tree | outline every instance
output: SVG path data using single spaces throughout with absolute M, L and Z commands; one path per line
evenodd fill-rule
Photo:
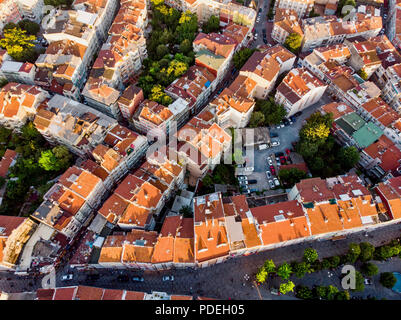
M 206 175 L 203 179 L 202 182 L 203 186 L 208 187 L 214 185 L 214 182 L 211 176 L 210 175 Z
M 58 166 L 60 169 L 58 170 L 65 170 L 71 165 L 73 158 L 72 154 L 69 151 L 65 146 L 60 145 L 53 148 L 52 151 L 58 162 Z
M 320 299 L 326 299 L 327 297 L 327 287 L 323 286 L 316 286 L 314 289 L 316 297 Z
M 380 274 L 380 281 L 381 285 L 387 288 L 392 289 L 396 283 L 397 281 L 397 280 L 393 273 L 389 272 L 385 272 Z
M 288 293 L 289 292 L 293 292 L 294 290 L 295 284 L 291 281 L 286 282 L 288 283 L 281 283 L 279 289 L 280 293 L 283 294 L 283 295 Z
M 292 272 L 291 266 L 287 263 L 285 262 L 278 268 L 277 273 L 278 276 L 285 280 L 289 279 L 290 276 Z
M 296 33 L 292 33 L 288 35 L 284 43 L 284 46 L 289 50 L 295 54 L 297 54 L 299 51 L 301 47 L 302 41 L 302 37 L 300 34 Z
M 282 105 L 276 103 L 272 97 L 268 98 L 270 99 L 264 100 L 257 100 L 255 105 L 255 109 L 256 111 L 260 111 L 264 114 L 265 120 L 265 124 L 268 125 L 277 124 L 281 122 L 286 115 L 287 113 L 285 109 Z
M 361 250 L 359 244 L 354 243 L 350 243 L 348 252 L 346 257 L 347 261 L 351 263 L 355 263 L 359 256 L 361 252 Z
M 27 31 L 28 34 L 36 36 L 39 31 L 40 31 L 40 27 L 39 24 L 27 19 L 25 19 L 18 22 L 18 26 L 22 29 Z
M 155 84 L 155 82 L 152 76 L 146 75 L 148 76 L 141 76 L 138 81 L 138 85 L 143 91 L 146 98 L 149 94 L 150 94 L 152 89 Z
M 186 64 L 180 61 L 174 60 L 172 60 L 169 65 L 168 70 L 167 68 L 167 73 L 169 76 L 172 75 L 174 76 L 174 79 L 179 77 L 187 71 L 188 67 Z
M 361 252 L 359 256 L 359 259 L 363 262 L 373 259 L 373 255 L 375 250 L 375 247 L 371 244 L 367 242 L 362 242 L 364 243 L 360 243 L 360 246 Z
M 349 292 L 345 290 L 346 291 L 341 291 L 336 294 L 335 296 L 335 300 L 350 300 L 350 296 Z
M 342 167 L 346 170 L 348 170 L 355 166 L 359 161 L 360 157 L 360 155 L 356 147 L 352 146 L 348 147 L 345 147 L 341 148 L 339 153 L 338 156 L 338 160 L 341 166 Z
M 327 269 L 331 268 L 331 264 L 330 259 L 326 258 L 325 257 L 322 261 L 322 269 Z
M 371 263 L 364 263 L 361 268 L 362 271 L 364 275 L 369 276 L 373 276 L 377 274 L 378 274 L 379 270 L 377 266 L 375 264 Z
M 358 71 L 358 74 L 362 79 L 366 81 L 369 78 L 368 75 L 365 70 L 361 69 Z
M 304 131 L 304 133 L 307 139 L 311 141 L 317 141 L 324 140 L 329 136 L 330 132 L 330 128 L 328 127 L 323 123 L 320 123 L 316 125 L 315 126 L 306 128 Z
M 259 111 L 256 111 L 252 113 L 250 118 L 249 125 L 250 128 L 254 128 L 259 127 L 264 125 L 265 119 L 265 118 L 263 113 Z
M 387 245 L 380 247 L 379 248 L 375 250 L 375 258 L 376 258 L 380 260 L 386 260 L 391 257 L 393 256 L 393 251 L 391 246 Z
M 233 63 L 236 69 L 239 70 L 242 68 L 242 67 L 251 56 L 256 50 L 257 49 L 243 48 L 234 54 L 233 59 Z
M 206 33 L 218 32 L 220 28 L 220 22 L 219 18 L 213 15 L 208 19 L 208 21 L 207 22 L 203 24 L 202 29 L 203 32 Z
M 192 44 L 188 39 L 184 39 L 180 44 L 180 51 L 184 54 L 188 54 L 192 49 Z
M 312 248 L 308 248 L 304 250 L 303 260 L 308 263 L 312 263 L 315 262 L 318 258 L 318 254 L 316 250 Z
M 295 263 L 293 267 L 293 270 L 295 274 L 298 278 L 303 278 L 306 273 L 310 272 L 310 264 L 305 262 L 300 262 L 302 263 Z
M 40 167 L 47 171 L 57 171 L 60 169 L 57 158 L 51 150 L 41 151 L 41 156 L 38 161 Z
M 291 168 L 289 169 L 281 169 L 279 172 L 279 178 L 282 184 L 283 184 L 288 187 L 292 187 L 293 186 L 300 181 L 307 178 L 307 174 L 303 171 L 298 169 L 299 168 Z
M 260 283 L 264 283 L 266 281 L 268 274 L 264 268 L 262 266 L 258 271 L 256 275 L 256 281 Z
M 355 289 L 352 289 L 352 291 L 361 292 L 364 290 L 364 278 L 360 272 L 356 271 L 355 276 Z
M 151 92 L 149 96 L 149 100 L 151 100 L 157 102 L 162 105 L 167 106 L 172 103 L 172 98 L 168 96 L 168 95 L 163 92 L 164 88 L 160 85 L 155 85 L 151 90 Z
M 302 299 L 311 299 L 313 298 L 313 294 L 311 289 L 309 289 L 309 287 L 301 285 L 298 285 L 295 290 L 295 294 L 297 298 Z
M 12 29 L 8 29 L 3 31 L 3 37 L 0 41 L 0 46 L 5 49 L 6 49 L 8 54 L 15 60 L 20 61 L 30 61 L 34 56 L 34 45 L 31 41 L 35 40 L 35 36 L 31 35 L 27 35 L 26 31 L 19 28 L 14 28 Z
M 276 272 L 276 267 L 273 261 L 273 260 L 269 259 L 271 260 L 266 260 L 263 266 L 263 267 L 267 273 L 272 273 Z
M 330 285 L 326 287 L 326 299 L 329 300 L 334 300 L 334 299 L 336 295 L 339 291 L 338 288 L 332 285 Z
M 159 59 L 163 58 L 165 55 L 169 53 L 169 51 L 165 44 L 161 44 L 159 45 L 158 45 L 156 49 L 156 53 L 158 58 Z
M 334 256 L 330 258 L 329 259 L 331 264 L 331 268 L 337 268 L 340 263 L 340 257 L 338 256 Z
M 191 206 L 186 206 L 188 205 L 184 206 L 179 210 L 179 212 L 182 216 L 183 215 L 184 218 L 192 218 L 193 216 L 193 211 Z

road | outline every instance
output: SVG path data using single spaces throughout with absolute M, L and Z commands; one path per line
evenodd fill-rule
M 364 231 L 352 234 L 345 239 L 334 242 L 330 240 L 311 241 L 274 249 L 251 255 L 230 259 L 223 263 L 200 269 L 178 269 L 158 272 L 154 271 L 118 270 L 103 269 L 99 271 L 101 277 L 95 281 L 86 280 L 87 271 L 73 271 L 74 279 L 68 282 L 63 282 L 59 279 L 64 274 L 71 271 L 67 267 L 57 274 L 57 286 L 85 285 L 108 288 L 132 290 L 149 292 L 154 291 L 163 291 L 168 293 L 198 295 L 221 299 L 249 299 L 256 300 L 260 299 L 259 294 L 253 283 L 253 275 L 266 259 L 273 259 L 277 266 L 285 261 L 289 262 L 302 259 L 304 248 L 311 247 L 317 250 L 320 258 L 343 254 L 347 251 L 349 243 L 354 242 L 368 241 L 377 246 L 400 236 L 401 230 L 401 222 L 384 226 L 374 231 L 374 236 L 368 238 L 364 236 Z M 29 289 L 33 290 L 41 287 L 41 279 L 33 279 L 29 277 L 21 278 L 12 274 L 0 272 L 0 289 L 9 292 L 18 292 Z M 143 276 L 145 280 L 141 282 L 133 282 L 123 283 L 116 281 L 119 272 L 123 272 L 131 277 L 135 275 Z M 292 297 L 273 295 L 265 288 L 259 287 L 260 294 L 263 299 L 288 299 Z M 162 282 L 162 275 L 174 275 L 174 281 Z M 246 275 L 250 275 L 249 280 L 245 279 Z

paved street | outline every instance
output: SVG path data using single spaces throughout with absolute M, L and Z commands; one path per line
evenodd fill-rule
M 275 249 L 247 256 L 230 259 L 226 262 L 201 269 L 192 270 L 180 269 L 159 272 L 151 271 L 121 271 L 130 276 L 141 275 L 145 278 L 144 282 L 133 282 L 123 283 L 116 281 L 119 270 L 100 269 L 100 278 L 94 282 L 86 280 L 87 271 L 73 271 L 74 277 L 73 281 L 63 282 L 59 278 L 69 270 L 66 269 L 57 273 L 57 286 L 68 286 L 77 284 L 108 288 L 124 289 L 151 292 L 152 291 L 164 291 L 168 293 L 201 295 L 221 299 L 261 299 L 253 283 L 253 275 L 266 259 L 273 259 L 277 266 L 286 261 L 301 260 L 305 248 L 312 247 L 317 250 L 321 258 L 342 254 L 347 251 L 349 243 L 354 242 L 368 241 L 377 246 L 399 236 L 401 232 L 401 221 L 400 223 L 384 226 L 370 233 L 375 237 L 365 237 L 363 231 L 350 235 L 345 239 L 334 242 L 330 240 L 311 241 Z M 41 283 L 40 278 L 36 281 L 0 272 L 0 289 L 9 292 L 19 292 L 23 290 L 35 289 L 40 287 Z M 272 295 L 267 289 L 262 286 L 259 291 L 263 299 L 288 299 L 292 297 Z M 174 281 L 162 282 L 162 276 L 171 274 L 175 277 Z M 378 297 L 379 293 L 388 297 L 391 293 L 384 291 L 376 293 Z M 399 265 L 395 265 L 388 267 L 400 271 Z M 250 276 L 249 280 L 243 279 L 246 274 Z M 29 286 L 30 281 L 33 285 Z

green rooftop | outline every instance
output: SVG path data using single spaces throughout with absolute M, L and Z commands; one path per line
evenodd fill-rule
M 196 59 L 206 66 L 210 67 L 215 70 L 217 71 L 224 62 L 225 60 L 226 59 L 222 56 L 213 54 L 211 51 L 207 50 L 200 50 L 195 54 Z
M 335 121 L 337 125 L 349 135 L 351 135 L 358 130 L 363 127 L 366 123 L 359 115 L 354 112 L 347 114 L 340 118 Z
M 383 130 L 382 130 L 377 126 L 371 122 L 369 122 L 365 124 L 365 125 L 355 132 L 354 132 L 352 136 L 360 148 L 365 148 L 371 145 L 383 135 Z

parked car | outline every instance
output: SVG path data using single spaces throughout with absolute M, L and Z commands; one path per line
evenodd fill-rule
M 100 275 L 98 274 L 90 274 L 86 276 L 86 279 L 90 281 L 94 281 L 99 279 L 100 277 Z
M 273 162 L 270 156 L 268 158 L 268 163 L 271 167 L 273 164 Z
M 278 179 L 276 178 L 273 179 L 275 185 L 278 186 L 280 185 L 280 183 Z
M 283 119 L 283 124 L 286 126 L 290 125 L 290 123 L 287 119 Z
M 117 278 L 118 281 L 121 282 L 128 282 L 129 280 L 129 279 L 128 275 L 120 274 Z
M 66 274 L 68 275 L 64 275 L 61 277 L 61 281 L 68 281 L 73 279 L 73 274 Z
M 281 164 L 280 159 L 279 161 L 278 159 L 276 163 L 276 164 L 278 168 Z
M 249 178 L 246 176 L 238 176 L 238 180 L 240 181 L 242 180 L 246 180 Z
M 259 146 L 259 150 L 264 150 L 268 148 L 268 145 L 266 144 L 262 144 L 260 145 Z
M 174 276 L 163 276 L 162 280 L 165 281 L 174 281 Z
M 270 136 L 271 138 L 275 138 L 278 137 L 278 134 L 273 132 L 270 132 Z
M 285 149 L 286 154 L 289 155 L 291 152 L 291 150 L 287 148 L 288 149 Z
M 272 181 L 274 180 L 268 180 L 268 181 L 270 188 L 274 188 L 275 186 L 274 182 Z
M 248 181 L 246 180 L 242 180 L 240 181 L 239 182 L 240 186 L 247 186 L 248 185 Z
M 272 177 L 272 175 L 270 171 L 266 171 L 266 174 L 268 179 Z
M 296 117 L 292 116 L 291 115 L 290 119 L 293 123 L 296 122 Z
M 283 164 L 287 163 L 286 162 L 286 158 L 283 156 L 282 156 L 278 159 L 280 159 L 280 163 Z
M 238 168 L 242 168 L 243 166 L 243 164 L 237 164 L 236 167 Z
M 262 12 L 262 8 L 259 8 L 258 12 L 261 13 Z
M 296 113 L 293 115 L 296 117 L 298 117 L 302 115 L 302 111 L 300 111 Z
M 373 284 L 371 280 L 366 278 L 365 277 L 364 282 L 366 285 L 372 285 Z
M 276 152 L 275 155 L 277 157 L 284 156 L 284 153 L 282 152 Z
M 247 171 L 254 171 L 254 167 L 245 167 L 244 170 Z
M 253 179 L 249 180 L 248 179 L 249 184 L 257 184 L 257 180 Z
M 272 141 L 271 144 L 272 147 L 279 146 L 280 144 L 280 142 L 278 141 Z
M 136 276 L 132 278 L 132 281 L 137 282 L 142 282 L 145 280 L 143 279 L 145 278 Z
M 252 188 L 254 189 L 250 189 L 250 192 L 256 192 L 260 191 L 256 188 Z
M 271 173 L 274 175 L 275 175 L 275 169 L 273 165 L 271 165 L 270 168 Z

